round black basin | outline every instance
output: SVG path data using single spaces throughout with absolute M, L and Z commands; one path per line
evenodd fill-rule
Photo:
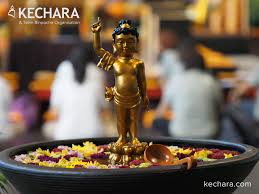
M 236 189 L 235 184 L 244 180 L 258 161 L 258 149 L 248 145 L 231 143 L 219 141 L 205 140 L 176 139 L 168 138 L 150 138 L 140 139 L 143 141 L 163 144 L 168 145 L 213 148 L 225 149 L 239 151 L 241 155 L 228 159 L 219 160 L 202 164 L 190 170 L 186 170 L 186 167 L 181 165 L 175 166 L 170 166 L 130 169 L 69 169 L 41 167 L 32 165 L 28 165 L 17 162 L 12 159 L 17 154 L 27 153 L 27 151 L 34 150 L 40 147 L 45 149 L 47 148 L 51 149 L 59 145 L 63 145 L 80 144 L 85 141 L 91 141 L 98 145 L 108 144 L 116 139 L 113 138 L 99 138 L 95 139 L 83 139 L 34 143 L 11 148 L 5 150 L 0 153 L 0 170 L 21 194 L 61 194 L 116 193 L 181 193 L 191 192 L 194 193 L 231 193 Z

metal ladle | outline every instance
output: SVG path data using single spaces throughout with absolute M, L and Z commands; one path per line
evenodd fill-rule
M 160 144 L 152 144 L 145 150 L 144 155 L 144 159 L 146 162 L 150 162 L 150 163 L 164 166 L 167 165 L 176 165 L 187 164 L 187 169 L 190 170 L 194 163 L 195 165 L 195 160 L 191 157 L 187 157 L 183 159 L 179 160 L 174 160 L 174 158 L 175 158 L 171 152 L 167 147 L 167 146 Z

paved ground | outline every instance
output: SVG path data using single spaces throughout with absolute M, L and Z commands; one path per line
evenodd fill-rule
M 253 170 L 249 175 L 244 181 L 252 182 L 251 183 L 252 187 L 250 188 L 239 188 L 233 193 L 236 194 L 258 194 L 259 192 L 259 161 Z

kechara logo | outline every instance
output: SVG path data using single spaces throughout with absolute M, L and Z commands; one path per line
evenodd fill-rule
M 44 7 L 28 8 L 18 8 L 17 12 L 17 16 L 16 13 L 16 11 L 13 5 L 12 5 L 9 10 L 8 12 L 8 16 L 15 17 L 13 18 L 17 17 L 21 19 L 23 18 L 25 19 L 29 18 L 30 19 L 38 18 L 36 19 L 49 18 L 63 18 L 61 19 L 70 18 L 80 18 L 78 12 L 76 8 L 70 9 L 66 7 L 58 8 L 48 8 Z
M 15 9 L 13 5 L 12 5 L 9 10 L 8 12 L 8 16 L 15 17 Z

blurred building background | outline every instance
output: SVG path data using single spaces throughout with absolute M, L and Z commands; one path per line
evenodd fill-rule
M 140 48 L 138 56 L 145 61 L 148 92 L 151 104 L 151 110 L 141 113 L 141 135 L 162 135 L 159 130 L 152 129 L 156 115 L 155 111 L 163 93 L 164 81 L 163 69 L 161 62 L 163 37 L 167 43 L 172 36 L 167 38 L 164 32 L 173 32 L 174 36 L 172 45 L 167 45 L 173 49 L 178 47 L 183 39 L 191 37 L 199 43 L 199 52 L 203 57 L 209 72 L 219 80 L 224 92 L 224 107 L 227 108 L 232 105 L 228 98 L 230 92 L 235 86 L 237 80 L 246 78 L 259 64 L 259 30 L 259 0 L 162 0 L 158 1 L 154 0 L 98 0 L 94 1 L 82 0 L 71 1 L 67 0 L 60 1 L 40 0 L 0 0 L 0 53 L 1 75 L 10 85 L 13 97 L 8 115 L 9 120 L 16 129 L 11 137 L 3 140 L 2 148 L 26 142 L 48 139 L 42 132 L 46 124 L 55 120 L 49 108 L 49 102 L 52 84 L 55 79 L 55 72 L 60 63 L 70 55 L 71 51 L 82 43 L 88 45 L 92 44 L 91 24 L 96 21 L 98 16 L 102 19 L 103 26 L 102 33 L 103 46 L 112 52 L 112 38 L 111 34 L 118 21 L 123 18 L 131 19 L 140 32 Z M 223 140 L 257 144 L 252 141 L 246 131 L 248 120 L 253 120 L 253 106 L 256 95 L 256 87 L 251 87 L 242 97 L 238 108 L 233 108 L 233 118 L 222 121 L 222 127 L 229 128 L 235 132 L 223 135 Z M 19 8 L 29 7 L 34 8 L 40 7 L 51 8 L 61 8 L 66 7 L 70 9 L 77 8 L 80 18 L 26 18 L 20 19 L 9 15 L 11 6 L 15 8 L 16 13 Z M 105 119 L 109 115 L 114 113 L 111 105 L 109 113 L 103 113 L 104 121 L 109 123 L 106 135 L 117 135 L 113 119 Z M 18 110 L 15 103 L 26 94 L 30 96 L 29 103 Z M 174 110 L 167 110 L 164 115 L 164 121 L 172 120 L 174 116 Z M 111 72 L 105 75 L 107 85 L 112 85 L 114 81 Z M 34 112 L 25 117 L 25 110 L 30 106 L 34 107 Z M 29 124 L 24 123 L 26 119 L 30 120 Z M 253 130 L 258 130 L 255 124 Z
M 8 84 L 12 94 L 2 104 L 10 104 L 2 114 L 7 114 L 4 118 L 8 124 L 6 130 L 0 130 L 0 149 L 25 143 L 52 139 L 57 117 L 50 108 L 51 89 L 56 76 L 56 71 L 60 64 L 69 57 L 72 50 L 83 44 L 91 47 L 92 43 L 91 24 L 97 21 L 97 17 L 101 18 L 103 26 L 102 31 L 102 41 L 105 48 L 112 52 L 112 32 L 118 21 L 123 18 L 131 19 L 138 28 L 140 35 L 139 50 L 138 57 L 145 62 L 148 95 L 150 100 L 150 107 L 149 111 L 141 113 L 139 131 L 141 136 L 160 135 L 168 135 L 168 122 L 174 120 L 175 116 L 173 108 L 163 112 L 162 118 L 157 118 L 157 108 L 161 102 L 166 84 L 167 75 L 171 76 L 171 72 L 178 73 L 175 69 L 176 59 L 174 54 L 186 38 L 191 38 L 197 41 L 197 50 L 204 59 L 207 71 L 220 83 L 224 97 L 222 115 L 220 121 L 220 135 L 215 139 L 251 144 L 255 146 L 259 146 L 259 127 L 258 122 L 253 113 L 257 96 L 256 91 L 258 85 L 253 84 L 240 94 L 239 102 L 233 101 L 231 96 L 242 80 L 247 80 L 259 66 L 259 0 L 93 0 L 64 0 L 60 1 L 42 0 L 0 0 L 0 69 L 1 76 Z M 36 7 L 53 8 L 61 8 L 77 9 L 80 18 L 17 18 L 17 12 L 19 8 L 38 8 Z M 117 136 L 116 123 L 113 106 L 109 104 L 107 109 L 99 114 L 105 127 L 103 136 Z M 112 86 L 114 82 L 113 73 L 105 73 L 105 85 Z M 5 91 L 1 89 L 0 98 L 4 96 Z M 259 78 L 259 73 L 254 75 L 254 79 Z M 171 55 L 165 51 L 171 49 Z M 16 12 L 16 17 L 11 16 Z M 166 59 L 165 67 L 163 64 Z

